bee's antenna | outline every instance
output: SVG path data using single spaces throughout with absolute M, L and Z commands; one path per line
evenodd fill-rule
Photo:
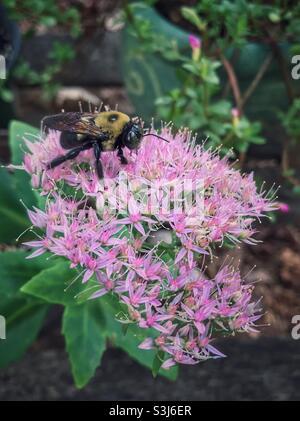
M 159 139 L 166 141 L 168 143 L 170 143 L 168 140 L 156 134 L 152 133 L 149 132 L 149 133 L 144 134 L 143 137 L 150 136 L 150 135 Z
M 79 109 L 82 114 L 83 112 L 83 110 L 81 101 L 78 101 Z

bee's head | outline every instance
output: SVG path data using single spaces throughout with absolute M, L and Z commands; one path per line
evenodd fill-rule
M 143 135 L 144 134 L 142 126 L 139 124 L 131 121 L 127 124 L 125 129 L 124 131 L 124 135 L 123 140 L 124 146 L 128 147 L 131 150 L 138 149 L 140 145 Z
M 148 132 L 143 129 L 143 123 L 141 119 L 136 117 L 130 120 L 125 124 L 121 133 L 118 137 L 117 140 L 122 147 L 125 146 L 129 148 L 130 150 L 134 150 L 138 149 L 141 143 L 143 137 L 148 136 L 152 136 L 159 139 L 163 140 L 169 143 L 169 141 L 160 136 L 155 133 Z

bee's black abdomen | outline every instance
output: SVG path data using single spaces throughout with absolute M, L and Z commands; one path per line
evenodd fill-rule
M 80 144 L 80 140 L 79 136 L 75 133 L 65 131 L 61 133 L 60 142 L 61 146 L 65 149 L 71 149 L 79 145 Z

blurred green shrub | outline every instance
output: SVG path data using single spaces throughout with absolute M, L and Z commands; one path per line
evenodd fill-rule
M 225 154 L 233 148 L 233 152 L 240 157 L 241 167 L 251 143 L 264 144 L 266 139 L 262 136 L 260 122 L 252 121 L 246 114 L 245 107 L 255 91 L 259 90 L 259 84 L 275 61 L 281 75 L 290 109 L 280 114 L 282 125 L 287 131 L 287 138 L 298 143 L 300 136 L 300 128 L 296 121 L 299 115 L 298 96 L 293 87 L 289 57 L 300 49 L 300 3 L 289 1 L 254 1 L 248 2 L 244 0 L 212 2 L 208 0 L 195 1 L 181 0 L 175 3 L 167 0 L 156 0 L 145 2 L 127 2 L 124 8 L 124 16 L 130 32 L 139 41 L 136 54 L 145 55 L 153 53 L 157 54 L 177 67 L 178 86 L 156 100 L 156 107 L 158 114 L 163 120 L 171 121 L 178 127 L 185 126 L 208 137 L 207 146 L 220 147 Z M 246 89 L 242 90 L 235 66 L 240 51 L 249 42 L 260 43 L 269 47 L 270 53 L 257 69 L 257 73 Z M 145 7 L 145 3 L 155 6 L 165 17 L 190 32 L 190 50 L 179 47 L 175 39 L 164 36 L 162 32 L 153 30 L 151 22 L 139 15 L 138 11 Z M 286 57 L 281 50 L 284 43 L 291 49 Z M 270 110 L 274 109 L 275 115 L 278 110 L 270 97 Z M 287 155 L 288 141 L 283 144 L 283 154 Z M 290 171 L 288 163 L 282 175 Z M 253 69 L 253 63 L 248 64 Z
M 24 37 L 31 37 L 42 28 L 44 32 L 53 28 L 60 31 L 67 31 L 72 37 L 76 38 L 82 33 L 81 19 L 79 11 L 74 5 L 65 3 L 52 0 L 40 1 L 42 0 L 2 0 L 11 19 L 18 23 Z M 44 54 L 51 60 L 51 64 L 45 67 L 42 72 L 37 72 L 30 67 L 29 63 L 21 59 L 13 70 L 12 76 L 18 79 L 25 81 L 31 85 L 38 85 L 42 86 L 45 98 L 49 99 L 55 94 L 59 86 L 55 79 L 63 67 L 65 63 L 73 59 L 75 55 L 73 48 L 67 43 L 55 42 L 51 50 Z M 5 101 L 13 101 L 13 94 L 7 87 L 6 83 L 2 82 L 0 89 L 0 97 Z

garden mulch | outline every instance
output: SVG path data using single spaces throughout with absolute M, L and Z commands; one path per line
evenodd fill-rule
M 220 349 L 228 355 L 227 359 L 213 360 L 194 366 L 182 366 L 177 382 L 173 382 L 161 377 L 154 379 L 149 371 L 132 360 L 124 353 L 116 349 L 107 349 L 102 364 L 90 384 L 82 390 L 76 390 L 72 382 L 69 365 L 65 352 L 58 348 L 43 350 L 31 350 L 24 359 L 5 369 L 0 372 L 0 401 L 23 400 L 96 400 L 100 401 L 109 400 L 119 401 L 142 400 L 156 400 L 160 401 L 171 400 L 208 401 L 231 400 L 300 400 L 300 341 L 284 338 L 271 338 L 263 337 L 259 339 L 239 339 L 235 338 L 221 341 L 218 345 Z

